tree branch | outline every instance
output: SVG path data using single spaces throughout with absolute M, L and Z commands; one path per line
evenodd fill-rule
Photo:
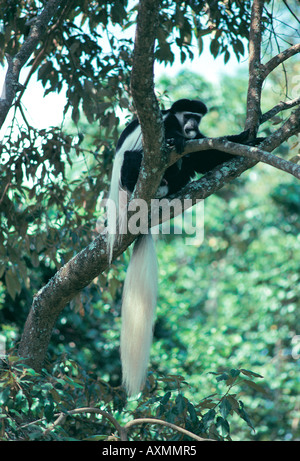
M 245 129 L 250 129 L 250 133 L 254 136 L 256 135 L 259 125 L 269 117 L 274 115 L 284 109 L 292 107 L 299 103 L 299 97 L 291 103 L 281 103 L 271 110 L 275 112 L 269 112 L 262 117 L 260 108 L 262 85 L 264 81 L 271 72 L 282 63 L 294 55 L 300 52 L 300 43 L 294 45 L 273 57 L 265 64 L 261 64 L 261 48 L 262 26 L 262 16 L 264 0 L 254 0 L 252 5 L 251 22 L 249 41 L 249 80 L 247 98 L 247 115 Z
M 298 43 L 278 54 L 272 58 L 265 64 L 261 67 L 262 72 L 261 76 L 263 80 L 277 67 L 292 56 L 300 52 L 300 43 Z
M 249 77 L 247 99 L 247 113 L 245 126 L 245 130 L 249 129 L 251 136 L 255 137 L 258 130 L 261 113 L 260 106 L 262 85 L 263 81 L 261 63 L 261 49 L 262 27 L 262 16 L 264 0 L 253 0 L 251 15 L 251 22 L 249 38 Z
M 71 299 L 85 287 L 92 282 L 93 279 L 105 270 L 108 266 L 106 234 L 102 233 L 91 244 L 66 263 L 44 287 L 34 296 L 32 305 L 25 324 L 24 329 L 19 345 L 18 352 L 21 357 L 25 358 L 30 366 L 36 370 L 40 370 L 42 366 L 54 325 L 58 317 L 61 312 Z M 122 254 L 129 245 L 137 236 L 126 233 L 119 247 L 114 253 L 114 258 Z
M 43 436 L 46 436 L 50 432 L 58 425 L 62 425 L 67 417 L 68 416 L 86 413 L 84 414 L 99 414 L 104 418 L 108 419 L 118 432 L 122 441 L 127 441 L 127 432 L 125 428 L 119 424 L 117 420 L 109 413 L 100 409 L 93 407 L 83 407 L 81 408 L 76 408 L 72 410 L 67 411 L 64 413 L 59 413 L 54 415 L 57 419 L 43 432 Z M 40 419 L 23 425 L 18 429 L 23 429 L 36 424 L 46 419 L 44 417 Z
M 4 90 L 5 98 L 0 99 L 0 128 L 1 128 L 11 107 L 17 91 L 21 88 L 20 84 L 18 82 L 20 71 L 36 48 L 41 39 L 47 32 L 47 25 L 56 13 L 59 7 L 63 2 L 63 0 L 48 0 L 44 9 L 31 26 L 29 34 L 19 51 L 14 58 L 7 56 L 8 64 L 8 68 L 4 84 Z
M 23 84 L 17 99 L 14 106 L 21 108 L 20 103 L 22 97 L 26 89 L 31 78 L 34 74 L 44 58 L 47 51 L 49 41 L 57 29 L 57 28 L 61 26 L 63 19 L 72 5 L 71 2 L 64 2 L 65 4 L 64 6 L 62 2 L 62 7 L 60 11 L 60 14 L 56 22 L 52 24 L 50 28 L 46 30 L 44 42 L 42 46 L 38 50 L 38 52 L 33 62 L 30 70 L 28 74 L 24 83 Z
M 289 11 L 294 17 L 296 20 L 296 21 L 300 23 L 300 19 L 299 18 L 293 11 L 288 4 L 286 0 L 283 0 L 283 4 L 284 3 L 286 7 Z
M 266 122 L 268 120 L 272 118 L 280 112 L 294 107 L 295 106 L 300 104 L 300 97 L 298 97 L 294 99 L 286 102 L 282 101 L 281 101 L 271 109 L 262 115 L 260 123 L 262 124 Z
M 148 423 L 161 425 L 172 429 L 178 432 L 180 432 L 189 437 L 195 440 L 200 441 L 215 441 L 212 439 L 208 439 L 200 437 L 193 433 L 181 427 L 163 420 L 152 418 L 140 418 L 128 422 L 124 427 L 127 430 L 135 425 Z
M 191 141 L 188 143 L 188 147 L 183 154 L 194 152 L 200 152 L 204 150 L 216 149 L 233 155 L 246 157 L 254 161 L 259 161 L 291 174 L 300 180 L 300 166 L 279 157 L 258 147 L 252 147 L 231 142 L 223 138 L 206 138 L 208 139 L 197 141 Z M 271 141 L 267 141 L 264 145 L 271 145 Z M 281 135 L 282 131 L 280 131 Z
M 133 198 L 137 197 L 142 198 L 148 201 L 155 195 L 160 183 L 166 163 L 164 148 L 164 132 L 162 118 L 157 99 L 154 92 L 154 48 L 159 18 L 159 12 L 160 0 L 140 0 L 136 31 L 132 74 L 131 79 L 131 90 L 142 132 L 144 154 L 139 177 L 133 196 Z
M 268 151 L 272 151 L 281 144 L 292 136 L 298 134 L 300 131 L 300 106 L 298 106 L 282 126 L 268 137 L 260 146 L 262 148 Z

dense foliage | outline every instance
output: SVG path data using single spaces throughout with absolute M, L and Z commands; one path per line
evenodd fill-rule
M 300 187 L 297 180 L 260 164 L 204 203 L 204 240 L 195 245 L 186 245 L 185 235 L 176 233 L 177 220 L 173 221 L 171 234 L 158 238 L 160 292 L 149 374 L 145 389 L 139 398 L 128 401 L 121 386 L 119 350 L 120 308 L 122 285 L 129 257 L 128 251 L 69 304 L 55 325 L 45 365 L 40 374 L 27 367 L 17 355 L 17 345 L 34 295 L 62 265 L 91 241 L 103 212 L 100 205 L 103 192 L 107 191 L 115 141 L 129 104 L 128 87 L 132 58 L 132 33 L 117 41 L 113 27 L 125 34 L 135 17 L 135 7 L 129 10 L 126 2 L 78 2 L 70 2 L 60 13 L 30 64 L 29 79 L 36 70 L 46 92 L 60 92 L 67 85 L 66 121 L 64 126 L 37 130 L 29 124 L 20 101 L 16 101 L 16 116 L 5 130 L 1 146 L 0 197 L 0 353 L 4 352 L 0 372 L 0 440 L 104 440 L 118 438 L 122 427 L 134 419 L 154 417 L 185 428 L 198 436 L 222 440 L 294 440 L 300 437 L 300 388 L 299 373 L 300 355 L 299 316 L 300 294 L 300 242 L 299 237 Z M 198 74 L 183 72 L 171 81 L 165 76 L 156 84 L 162 104 L 180 97 L 202 97 L 211 109 L 202 124 L 204 133 L 213 136 L 241 132 L 244 124 L 246 80 L 241 74 L 222 79 L 219 85 L 204 81 Z M 208 34 L 202 2 L 164 2 L 157 51 L 158 60 L 172 63 L 178 47 L 182 63 L 192 54 L 191 31 L 196 35 L 198 48 L 202 53 L 204 35 Z M 240 58 L 244 51 L 242 39 L 247 37 L 250 2 L 233 1 L 210 10 L 210 25 L 224 32 L 213 36 L 209 47 L 214 56 L 222 54 L 226 63 L 232 51 Z M 6 32 L 0 32 L 1 60 L 6 52 L 14 56 L 28 32 L 28 22 L 40 8 L 37 2 L 12 1 L 2 6 L 1 20 Z M 188 436 L 166 426 L 136 423 L 127 433 L 130 440 L 192 440 Z M 265 90 L 266 110 L 276 103 L 281 89 L 281 75 L 272 76 L 272 88 Z M 296 144 L 292 138 L 279 152 L 283 155 Z M 295 64 L 287 74 L 299 74 L 299 65 Z M 267 124 L 263 134 L 268 134 L 273 127 Z M 100 42 L 106 30 L 107 44 Z

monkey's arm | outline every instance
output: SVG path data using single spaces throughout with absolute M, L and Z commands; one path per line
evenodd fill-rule
M 190 154 L 188 161 L 190 168 L 194 169 L 195 172 L 199 173 L 204 174 L 225 162 L 238 156 L 224 152 L 220 150 L 211 149 L 197 152 Z M 237 135 L 231 135 L 223 137 L 229 141 L 245 145 L 256 146 L 265 139 L 263 138 L 256 138 L 250 141 L 248 139 L 249 134 L 249 130 L 246 130 Z M 201 135 L 202 140 L 205 136 Z

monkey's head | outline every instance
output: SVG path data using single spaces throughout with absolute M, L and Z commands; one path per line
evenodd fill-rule
M 203 102 L 198 100 L 180 99 L 173 104 L 169 111 L 175 115 L 179 123 L 181 128 L 182 134 L 186 139 L 192 139 L 196 138 L 199 133 L 199 125 L 203 116 L 207 113 L 207 107 Z

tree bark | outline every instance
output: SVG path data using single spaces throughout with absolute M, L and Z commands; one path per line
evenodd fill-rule
M 131 90 L 139 121 L 141 125 L 143 138 L 143 147 L 144 153 L 139 178 L 134 191 L 133 199 L 137 197 L 144 199 L 148 203 L 157 191 L 167 162 L 163 124 L 162 117 L 157 99 L 154 92 L 154 52 L 159 16 L 160 0 L 142 0 L 139 4 L 139 11 L 137 20 L 133 64 L 131 79 Z

